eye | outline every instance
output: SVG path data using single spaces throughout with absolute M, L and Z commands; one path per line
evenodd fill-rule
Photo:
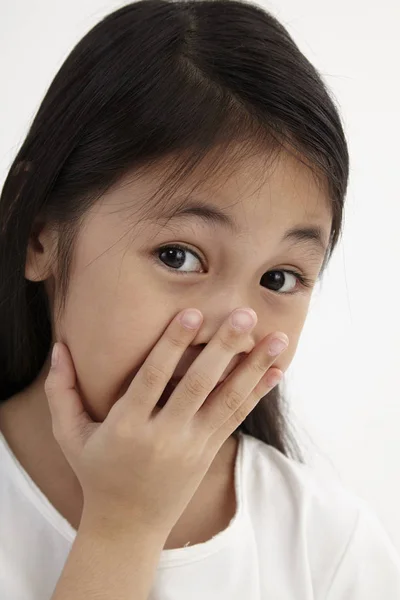
M 263 284 L 273 291 L 274 291 L 280 294 L 293 294 L 297 292 L 296 288 L 299 282 L 304 287 L 312 287 L 306 283 L 307 279 L 300 274 L 290 270 L 285 270 L 276 270 L 270 271 L 263 275 L 261 279 L 261 284 Z
M 168 245 L 157 249 L 153 254 L 153 258 L 158 263 L 161 261 L 165 266 L 165 262 L 169 263 L 167 269 L 183 276 L 187 276 L 192 273 L 187 271 L 197 262 L 202 262 L 199 256 L 194 251 L 183 245 Z M 298 283 L 303 289 L 310 288 L 314 285 L 313 280 L 309 279 L 305 276 L 293 270 L 283 269 L 269 271 L 262 276 L 261 280 L 261 284 L 266 286 L 273 292 L 283 295 L 290 295 L 298 292 Z M 188 259 L 187 254 L 194 258 Z M 183 270 L 177 270 L 181 268 L 186 265 Z
M 201 262 L 201 260 L 197 254 L 186 246 L 170 245 L 159 248 L 156 250 L 155 255 L 162 257 L 160 259 L 162 262 L 166 261 L 174 266 L 168 267 L 180 274 L 185 275 L 187 270 L 192 266 L 195 261 Z M 185 259 L 188 254 L 195 258 L 195 260 L 191 259 L 191 260 Z M 182 271 L 178 271 L 178 267 L 179 268 L 186 264 L 186 268 Z

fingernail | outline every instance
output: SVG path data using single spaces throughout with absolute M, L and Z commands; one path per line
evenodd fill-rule
M 197 310 L 190 309 L 187 310 L 181 315 L 180 320 L 183 326 L 189 329 L 196 329 L 200 324 L 202 320 L 202 316 L 201 312 Z
M 232 325 L 236 328 L 242 331 L 245 331 L 249 329 L 255 324 L 256 320 L 256 313 L 250 309 L 238 309 L 233 312 L 230 318 Z
M 277 338 L 272 339 L 268 346 L 268 354 L 272 356 L 276 356 L 282 352 L 287 348 L 288 344 L 288 338 L 285 338 L 287 339 L 275 337 Z
M 55 343 L 53 347 L 53 349 L 51 359 L 51 365 L 53 368 L 57 366 L 59 357 L 59 348 L 57 343 Z

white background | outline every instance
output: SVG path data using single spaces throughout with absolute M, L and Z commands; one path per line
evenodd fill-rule
M 346 486 L 365 499 L 376 513 L 396 546 L 400 551 L 400 489 L 399 472 L 400 450 L 400 347 L 400 289 L 399 270 L 400 248 L 400 200 L 398 175 L 400 168 L 400 3 L 396 0 L 382 0 L 378 3 L 358 0 L 278 0 L 262 4 L 285 25 L 301 49 L 320 71 L 336 98 L 343 118 L 351 156 L 351 175 L 345 215 L 344 236 L 320 285 L 316 289 L 296 356 L 286 375 L 286 392 L 292 404 L 295 423 L 309 463 L 332 476 L 339 476 Z M 2 0 L 0 7 L 0 185 L 53 76 L 76 42 L 103 16 L 124 3 L 98 0 Z

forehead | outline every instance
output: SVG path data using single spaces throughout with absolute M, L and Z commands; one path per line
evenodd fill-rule
M 311 222 L 330 225 L 332 214 L 331 203 L 328 194 L 326 182 L 317 179 L 312 170 L 293 156 L 285 152 L 276 157 L 272 164 L 267 165 L 262 157 L 254 157 L 250 160 L 243 161 L 229 176 L 206 179 L 200 189 L 211 201 L 231 214 L 241 230 L 264 228 L 271 222 L 277 227 L 281 221 L 285 227 L 301 222 Z
M 176 205 L 185 205 L 185 199 L 196 199 L 219 207 L 232 216 L 241 230 L 261 228 L 274 220 L 275 224 L 280 220 L 298 222 L 312 220 L 330 224 L 332 217 L 332 206 L 327 187 L 327 181 L 316 176 L 313 170 L 289 152 L 282 151 L 271 160 L 269 156 L 261 153 L 226 163 L 220 171 L 218 167 L 218 157 L 214 158 L 212 153 L 198 165 L 188 178 L 178 185 L 175 193 L 162 202 L 146 203 L 145 199 L 155 193 L 162 180 L 156 170 L 144 171 L 134 183 L 136 192 L 143 193 L 144 207 L 149 218 L 162 217 L 164 212 L 169 215 Z M 217 171 L 213 173 L 213 163 L 217 160 Z M 168 174 L 168 164 L 165 171 Z
M 233 234 L 256 236 L 274 235 L 279 236 L 285 231 L 300 224 L 320 226 L 324 231 L 326 243 L 329 239 L 332 217 L 332 205 L 328 195 L 327 182 L 318 178 L 310 168 L 288 152 L 280 152 L 272 161 L 261 154 L 238 160 L 235 164 L 226 162 L 228 168 L 212 172 L 212 155 L 202 161 L 188 177 L 178 184 L 173 193 L 169 193 L 167 182 L 167 195 L 163 196 L 163 177 L 169 175 L 169 165 L 164 163 L 162 168 L 147 167 L 140 172 L 129 175 L 112 191 L 111 204 L 117 203 L 120 209 L 126 208 L 128 214 L 122 209 L 122 217 L 132 224 L 138 219 L 142 224 L 155 222 L 162 225 L 165 220 L 170 228 L 186 221 L 168 220 L 176 211 L 199 202 L 218 208 L 228 215 L 234 227 L 218 227 L 222 224 L 216 220 L 214 224 L 219 235 Z

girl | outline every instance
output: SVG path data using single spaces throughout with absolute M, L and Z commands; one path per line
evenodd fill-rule
M 5 182 L 0 204 L 0 373 L 0 457 L 0 597 L 5 600 L 161 599 L 388 600 L 400 598 L 400 562 L 384 531 L 362 502 L 335 484 L 324 484 L 302 464 L 288 430 L 278 381 L 293 360 L 313 290 L 340 238 L 349 167 L 348 151 L 339 115 L 318 73 L 299 50 L 283 26 L 261 8 L 238 0 L 196 1 L 146 0 L 124 6 L 104 19 L 77 44 L 52 82 Z

